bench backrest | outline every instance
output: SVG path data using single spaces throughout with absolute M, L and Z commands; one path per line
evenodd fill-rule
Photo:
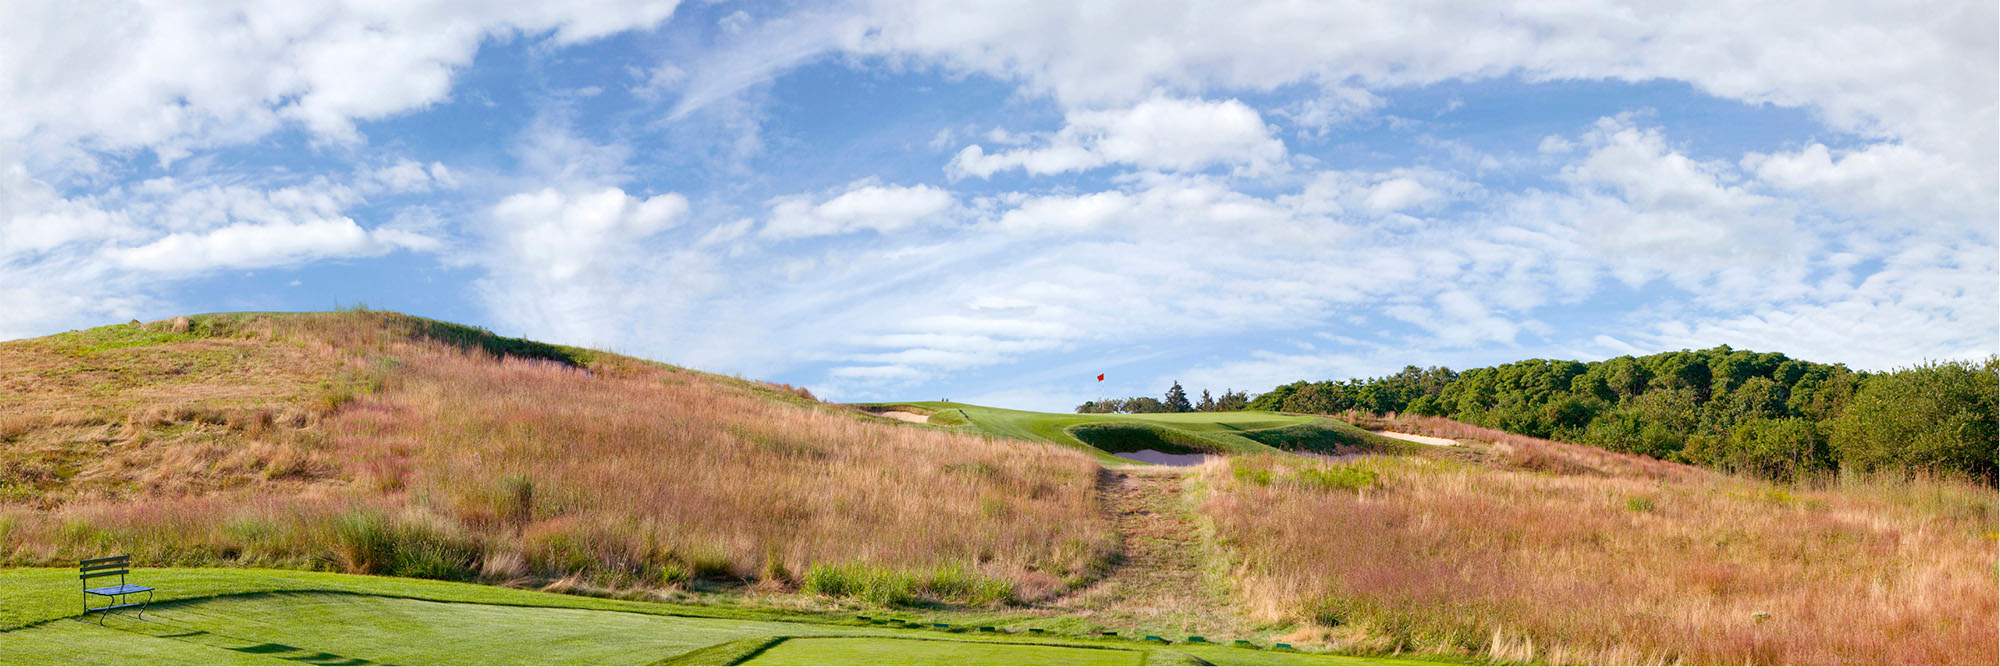
M 113 556 L 80 560 L 79 570 L 80 574 L 79 578 L 87 584 L 88 580 L 97 577 L 120 576 L 122 581 L 123 575 L 129 573 L 130 561 L 129 555 Z

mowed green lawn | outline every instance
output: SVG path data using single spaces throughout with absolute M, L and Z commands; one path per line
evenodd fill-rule
M 1301 451 L 1332 453 L 1337 449 L 1354 448 L 1397 450 L 1403 445 L 1329 418 L 1258 411 L 1169 413 L 1151 414 L 1077 414 L 1022 411 L 950 402 L 877 403 L 865 407 L 883 409 L 910 407 L 932 415 L 931 425 L 999 437 L 1060 444 L 1086 450 L 1107 463 L 1128 464 L 1132 461 L 1115 457 L 1114 453 L 1151 449 L 1172 453 L 1201 452 L 1221 454 L 1247 454 Z
M 1139 665 L 1147 657 L 1143 651 L 1116 649 L 911 639 L 841 637 L 837 638 L 789 638 L 740 664 L 755 665 L 906 665 L 910 664 L 1065 665 Z
M 663 664 L 1190 664 L 1420 664 L 1415 662 L 1189 644 L 1166 646 L 1100 638 L 942 631 L 867 624 L 849 617 L 819 616 L 763 610 L 614 600 L 436 581 L 268 570 L 188 569 L 138 570 L 133 581 L 159 587 L 160 596 L 143 620 L 127 615 L 112 615 L 104 625 L 79 619 L 81 601 L 73 569 L 0 569 L 0 663 L 9 664 Z

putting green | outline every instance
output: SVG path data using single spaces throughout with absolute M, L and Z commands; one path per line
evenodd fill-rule
M 1330 453 L 1347 448 L 1397 451 L 1406 445 L 1329 418 L 1258 411 L 1139 414 L 1074 414 L 1033 412 L 945 402 L 874 403 L 866 406 L 877 410 L 912 409 L 933 415 L 930 423 L 944 428 L 999 437 L 1065 445 L 1084 450 L 1108 464 L 1127 465 L 1135 461 L 1116 457 L 1114 453 L 1150 449 L 1177 453 L 1197 451 L 1221 454 L 1273 454 L 1283 451 Z
M 909 639 L 843 637 L 839 638 L 794 638 L 783 641 L 740 664 L 755 665 L 1142 665 L 1145 652 L 1134 650 L 1087 648 L 1044 645 Z

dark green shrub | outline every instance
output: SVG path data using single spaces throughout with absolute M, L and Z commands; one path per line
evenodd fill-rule
M 1932 362 L 1868 378 L 1832 425 L 1829 442 L 1841 466 L 1862 471 L 1887 470 L 1919 470 L 1951 474 L 1968 474 L 1992 483 L 1996 475 L 1996 445 L 2000 445 L 2000 434 L 1996 434 L 1996 403 L 2000 403 L 2000 357 L 1990 357 L 1984 362 Z

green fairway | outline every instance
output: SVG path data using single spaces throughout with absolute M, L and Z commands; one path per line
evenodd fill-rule
M 863 622 L 854 618 L 751 609 L 600 599 L 439 581 L 269 570 L 179 569 L 142 570 L 134 580 L 160 588 L 161 597 L 144 616 L 112 615 L 104 625 L 81 619 L 74 570 L 24 568 L 0 571 L 0 664 L 718 664 L 1199 664 L 1192 655 L 1216 664 L 1361 664 L 1385 660 L 1197 645 L 1166 646 L 1079 636 L 952 632 Z
M 785 640 L 740 665 L 898 665 L 917 664 L 940 665 L 1140 665 L 1146 656 L 1143 650 L 1107 649 L 1041 645 L 849 637 L 845 638 L 798 638 Z
M 949 402 L 876 403 L 865 407 L 880 409 L 912 408 L 932 416 L 931 424 L 990 436 L 1060 444 L 1089 451 L 1108 464 L 1133 464 L 1114 454 L 1149 449 L 1170 453 L 1254 454 L 1299 451 L 1328 454 L 1359 450 L 1400 450 L 1404 445 L 1329 418 L 1258 411 L 1133 414 L 1075 414 L 1022 411 Z

